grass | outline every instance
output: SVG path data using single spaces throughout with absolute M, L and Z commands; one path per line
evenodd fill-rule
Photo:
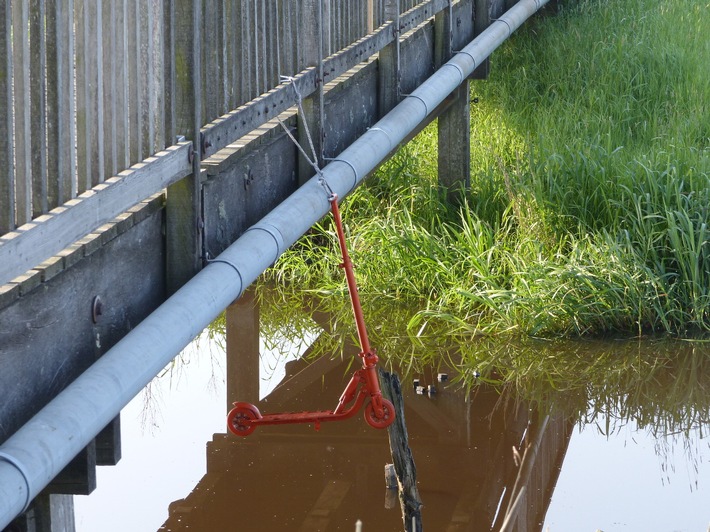
M 710 202 L 710 40 L 710 4 L 693 0 L 582 0 L 568 5 L 559 16 L 534 19 L 493 55 L 491 79 L 472 83 L 472 187 L 458 208 L 445 202 L 436 180 L 436 128 L 431 126 L 405 147 L 345 202 L 344 213 L 358 283 L 366 306 L 393 301 L 413 310 L 407 320 L 409 337 L 511 334 L 518 336 L 562 337 L 617 334 L 638 336 L 661 332 L 681 337 L 710 330 L 710 241 L 708 213 Z M 327 219 L 282 258 L 269 275 L 272 280 L 325 297 L 345 291 L 333 230 Z

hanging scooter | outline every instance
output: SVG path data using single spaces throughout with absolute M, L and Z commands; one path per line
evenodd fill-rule
M 336 194 L 331 192 L 329 198 L 337 232 L 348 288 L 356 324 L 361 350 L 359 354 L 363 367 L 355 371 L 340 398 L 337 407 L 331 411 L 322 411 L 291 413 L 261 414 L 255 405 L 243 402 L 235 402 L 234 407 L 228 414 L 227 420 L 229 430 L 236 435 L 245 436 L 251 434 L 260 425 L 303 423 L 314 423 L 316 430 L 320 428 L 320 422 L 342 420 L 352 417 L 361 407 L 369 396 L 370 401 L 365 408 L 364 416 L 368 424 L 375 428 L 387 428 L 395 419 L 394 405 L 382 397 L 376 369 L 378 357 L 370 346 L 356 285 L 352 263 L 348 254 Z

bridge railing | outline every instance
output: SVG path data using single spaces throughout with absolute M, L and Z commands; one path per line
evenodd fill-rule
M 450 5 L 451 0 L 248 0 L 224 2 L 213 0 L 3 0 L 0 4 L 0 286 L 31 269 L 137 203 L 194 172 L 190 162 L 193 146 L 180 137 L 194 138 L 196 122 L 202 125 L 202 154 L 207 156 L 295 104 L 295 94 L 280 83 L 280 75 L 294 76 L 304 98 L 322 88 L 315 65 L 320 65 L 326 83 L 381 50 L 396 38 L 390 19 L 399 14 L 400 31 L 408 30 Z M 308 32 L 319 28 L 322 40 Z

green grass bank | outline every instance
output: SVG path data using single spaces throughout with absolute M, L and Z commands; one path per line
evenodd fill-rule
M 446 204 L 436 182 L 436 127 L 428 127 L 343 203 L 343 212 L 364 308 L 395 300 L 412 312 L 407 318 L 410 336 L 508 333 L 521 336 L 640 335 L 662 332 L 682 337 L 710 330 L 710 75 L 710 4 L 704 0 L 582 0 L 568 3 L 557 16 L 534 18 L 493 55 L 490 80 L 472 82 L 472 187 L 458 207 Z M 282 257 L 267 276 L 283 285 L 329 300 L 348 301 L 327 296 L 346 293 L 334 232 L 328 218 Z

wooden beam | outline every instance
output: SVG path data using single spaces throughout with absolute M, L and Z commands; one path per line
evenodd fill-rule
M 191 171 L 188 155 L 192 143 L 185 142 L 169 148 L 122 172 L 36 220 L 0 238 L 0 286 L 25 272 L 64 249 L 141 201 L 181 179 Z

